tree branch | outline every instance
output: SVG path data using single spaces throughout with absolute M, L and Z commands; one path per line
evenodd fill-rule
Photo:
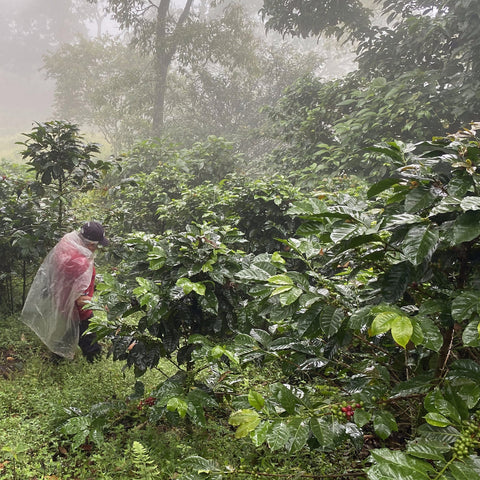
M 174 36 L 185 23 L 190 13 L 191 7 L 193 3 L 193 0 L 187 0 L 183 9 L 183 10 L 178 19 L 172 36 Z M 167 54 L 169 59 L 172 59 L 176 52 L 177 48 L 177 44 L 175 42 L 168 51 Z

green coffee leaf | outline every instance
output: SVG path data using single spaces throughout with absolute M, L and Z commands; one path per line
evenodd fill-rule
M 261 410 L 264 406 L 265 402 L 264 398 L 259 393 L 252 390 L 250 390 L 248 394 L 248 400 L 250 405 L 257 410 Z
M 344 314 L 342 309 L 336 309 L 333 307 L 327 306 L 322 309 L 318 318 L 321 330 L 327 338 L 331 337 L 337 333 L 344 319 Z
M 450 451 L 450 446 L 442 442 L 424 439 L 417 439 L 409 443 L 407 448 L 406 453 L 415 457 L 430 460 L 445 461 L 444 457 L 442 454 Z
M 393 338 L 397 344 L 405 348 L 412 336 L 413 332 L 413 326 L 411 321 L 408 317 L 404 316 L 398 316 L 393 322 L 391 328 L 391 333 Z
M 272 296 L 278 294 L 279 296 L 281 306 L 286 306 L 290 305 L 296 301 L 303 293 L 302 289 L 295 287 L 288 287 L 284 289 L 281 286 L 280 289 L 276 289 L 272 294 Z
M 466 461 L 452 463 L 449 467 L 449 471 L 453 476 L 454 480 L 471 480 L 475 478 L 480 478 L 480 464 L 477 460 L 476 462 L 468 458 L 464 460 Z
M 382 282 L 381 288 L 382 296 L 389 302 L 394 302 L 403 296 L 406 289 L 411 280 L 410 279 L 413 271 L 412 264 L 408 261 L 404 261 L 393 265 L 387 270 L 381 278 Z
M 346 426 L 333 419 L 327 419 L 324 417 L 314 417 L 310 419 L 310 427 L 313 434 L 318 441 L 321 447 L 325 450 L 331 450 L 343 442 L 346 438 L 346 432 L 345 434 Z
M 271 261 L 277 263 L 285 264 L 286 263 L 284 259 L 279 252 L 274 252 L 272 255 Z
M 289 286 L 293 286 L 293 280 L 286 274 L 278 274 L 280 275 L 275 275 L 268 278 L 268 283 L 275 285 L 281 285 L 281 286 L 285 285 Z
M 167 410 L 173 412 L 177 412 L 182 419 L 186 416 L 188 410 L 188 406 L 187 402 L 183 399 L 178 397 L 174 397 L 169 399 L 166 406 Z
M 433 412 L 429 412 L 424 417 L 427 422 L 428 423 L 433 426 L 440 427 L 445 427 L 449 425 L 451 425 L 451 421 L 450 421 L 444 416 L 438 413 Z
M 414 213 L 422 210 L 428 207 L 432 204 L 436 197 L 432 192 L 429 187 L 420 186 L 415 188 L 408 193 L 405 198 L 405 210 L 409 213 Z
M 290 433 L 288 427 L 286 423 L 282 421 L 275 421 L 266 436 L 266 440 L 269 446 L 272 451 L 278 450 L 286 446 L 290 439 Z
M 437 230 L 433 230 L 431 226 L 413 226 L 408 232 L 403 242 L 403 252 L 405 256 L 412 264 L 416 266 L 430 259 L 439 242 L 439 234 Z
M 286 445 L 286 450 L 290 453 L 295 453 L 302 449 L 306 443 L 309 437 L 310 429 L 306 422 L 306 420 L 298 418 L 293 418 L 287 425 L 289 433 L 289 439 Z
M 387 178 L 371 186 L 367 192 L 368 199 L 369 198 L 371 198 L 399 183 L 400 181 L 399 179 L 391 178 Z
M 452 317 L 455 321 L 459 323 L 463 323 L 471 318 L 472 314 L 478 312 L 479 305 L 479 299 L 478 292 L 473 292 L 465 291 L 452 300 Z
M 465 346 L 476 347 L 480 346 L 480 323 L 477 319 L 468 324 L 462 334 L 462 339 Z
M 261 445 L 266 442 L 266 438 L 268 433 L 269 433 L 271 426 L 272 425 L 268 422 L 261 422 L 258 427 L 254 430 L 250 432 L 250 438 L 255 446 L 258 447 Z
M 199 282 L 192 282 L 190 279 L 186 278 L 181 278 L 177 280 L 176 285 L 177 286 L 182 288 L 185 294 L 188 294 L 194 291 L 199 295 L 203 296 L 205 293 L 206 289 L 205 285 Z
M 456 219 L 453 230 L 453 236 L 455 244 L 459 244 L 465 242 L 471 241 L 480 235 L 480 211 L 467 211 Z
M 290 414 L 294 414 L 296 410 L 297 405 L 301 404 L 301 400 L 287 387 L 280 383 L 275 383 L 277 384 L 272 385 L 271 390 L 275 398 L 286 411 Z
M 232 414 L 229 419 L 229 424 L 238 427 L 235 434 L 235 438 L 242 438 L 246 436 L 251 432 L 259 425 L 260 421 L 260 417 L 258 413 L 254 410 L 248 409 L 243 409 Z
M 195 472 L 198 474 L 209 474 L 212 472 L 218 471 L 218 467 L 214 461 L 205 459 L 205 458 L 198 456 L 188 456 L 182 463 L 182 467 L 189 471 Z
M 439 351 L 443 344 L 443 337 L 438 327 L 429 317 L 416 315 L 415 319 L 416 323 L 420 326 L 423 334 L 423 338 L 422 343 L 425 347 L 436 352 Z
M 422 480 L 430 480 L 428 473 L 434 470 L 434 467 L 427 462 L 408 455 L 400 451 L 392 450 L 384 449 L 372 450 L 371 454 L 376 464 L 368 472 L 369 479 Z
M 396 318 L 398 318 L 399 314 L 397 311 L 386 311 L 380 313 L 376 315 L 369 330 L 369 336 L 376 336 L 388 332 L 391 328 Z
M 389 437 L 391 433 L 398 430 L 398 427 L 394 416 L 390 412 L 386 411 L 381 411 L 374 414 L 373 419 L 373 424 L 375 433 L 383 440 Z

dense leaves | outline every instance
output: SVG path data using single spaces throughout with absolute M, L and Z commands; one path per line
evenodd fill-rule
M 322 82 L 315 78 L 299 79 L 269 113 L 287 144 L 277 152 L 277 157 L 303 166 L 312 162 L 322 164 L 331 171 L 342 170 L 381 177 L 386 174 L 382 157 L 364 149 L 379 141 L 414 141 L 419 138 L 430 138 L 445 130 L 452 131 L 474 120 L 479 100 L 471 93 L 478 90 L 478 27 L 478 1 L 445 2 L 433 0 L 421 2 L 403 2 L 379 1 L 383 8 L 383 17 L 378 13 L 367 28 L 368 15 L 365 7 L 358 2 L 348 2 L 349 7 L 358 10 L 356 18 L 339 23 L 337 17 L 344 7 L 344 2 L 265 2 L 263 12 L 267 19 L 267 25 L 284 33 L 305 35 L 320 34 L 331 35 L 336 32 L 355 35 L 358 40 L 357 57 L 358 69 L 342 79 Z M 357 25 L 363 18 L 366 23 L 363 29 Z M 466 100 L 459 104 L 458 95 Z
M 409 438 L 405 423 L 419 436 L 405 452 L 373 453 L 370 479 L 390 474 L 403 479 L 448 470 L 454 477 L 463 467 L 458 463 L 464 451 L 473 452 L 478 443 L 457 443 L 458 437 L 465 438 L 480 399 L 472 347 L 478 345 L 479 305 L 474 292 L 478 274 L 477 165 L 480 154 L 476 123 L 471 129 L 447 138 L 405 146 L 393 143 L 375 147 L 397 167 L 390 176 L 365 190 L 293 199 L 285 216 L 302 221 L 293 235 L 277 238 L 279 248 L 266 254 L 259 243 L 247 255 L 249 238 L 232 227 L 216 227 L 192 223 L 184 232 L 132 236 L 122 269 L 129 273 L 130 280 L 121 273 L 107 279 L 100 293 L 110 306 L 107 322 L 97 322 L 97 331 L 112 335 L 114 357 L 135 366 L 138 375 L 157 364 L 159 357 L 175 354 L 178 365 L 186 367 L 168 380 L 167 396 L 159 403 L 163 409 L 202 424 L 202 410 L 215 407 L 190 393 L 204 362 L 215 364 L 215 373 L 202 387 L 216 393 L 235 388 L 237 378 L 252 363 L 272 366 L 268 388 L 253 385 L 234 400 L 230 420 L 238 438 L 249 437 L 256 444 L 293 453 L 303 448 L 335 449 L 347 440 L 361 450 L 366 431 L 386 442 L 394 434 Z M 210 205 L 208 218 L 220 220 L 225 201 Z M 456 433 L 438 447 L 428 442 L 434 432 L 445 437 L 453 428 Z M 225 341 L 232 331 L 238 332 L 231 347 L 212 344 L 207 338 Z M 196 195 L 207 196 L 207 191 L 196 189 Z M 137 284 L 129 286 L 134 274 Z M 200 209 L 200 219 L 208 212 Z M 454 350 L 457 361 L 451 365 Z M 407 404 L 413 409 L 409 418 Z M 426 462 L 434 457 L 436 465 Z M 252 201 L 263 200 L 258 194 Z M 420 419 L 413 410 L 422 412 Z
M 85 144 L 82 136 L 79 135 L 79 126 L 61 121 L 53 121 L 43 124 L 37 123 L 31 133 L 24 134 L 28 139 L 24 142 L 17 142 L 25 147 L 21 154 L 35 173 L 37 182 L 30 187 L 36 189 L 40 196 L 45 195 L 45 188 L 53 188 L 52 206 L 56 207 L 58 212 L 57 223 L 58 233 L 62 232 L 66 207 L 72 200 L 72 194 L 80 189 L 84 191 L 94 188 L 99 182 L 101 172 L 109 169 L 109 164 L 92 158 L 94 154 L 99 152 L 99 145 L 91 143 Z
M 54 231 L 53 226 L 54 220 L 50 215 L 50 201 L 43 201 L 35 195 L 29 187 L 30 181 L 13 168 L 2 165 L 2 174 L 0 178 L 0 248 L 3 253 L 0 262 L 0 308 L 13 312 L 21 306 L 25 298 L 30 276 L 40 260 L 52 244 Z
M 369 21 L 369 11 L 357 0 L 350 0 L 342 2 L 341 6 L 335 1 L 316 2 L 311 0 L 302 2 L 274 0 L 264 0 L 264 5 L 261 10 L 263 16 L 267 18 L 266 24 L 267 28 L 277 30 L 284 34 L 304 37 L 321 34 L 341 36 L 347 28 L 355 39 L 368 31 Z

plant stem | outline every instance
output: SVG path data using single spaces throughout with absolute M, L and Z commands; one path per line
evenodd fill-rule
M 455 460 L 458 458 L 455 454 L 447 463 L 443 468 L 438 474 L 436 474 L 438 475 L 431 480 L 436 480 L 440 479 L 443 474 L 447 469 L 453 462 Z

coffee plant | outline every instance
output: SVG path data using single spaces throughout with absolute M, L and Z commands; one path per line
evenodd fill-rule
M 4 166 L 0 179 L 0 246 L 3 253 L 0 262 L 0 308 L 13 312 L 21 306 L 26 297 L 29 280 L 43 257 L 54 242 L 50 212 L 51 204 L 49 200 L 38 197 L 30 187 L 32 179 L 21 175 L 16 169 Z
M 36 180 L 30 187 L 41 197 L 49 197 L 52 207 L 56 209 L 58 233 L 63 233 L 64 224 L 67 208 L 71 203 L 72 197 L 80 191 L 86 191 L 98 185 L 102 173 L 109 170 L 110 164 L 101 160 L 92 158 L 94 154 L 99 152 L 99 145 L 92 143 L 85 143 L 77 125 L 61 121 L 51 121 L 43 124 L 37 123 L 30 133 L 22 134 L 28 139 L 23 142 L 16 142 L 25 148 L 21 153 L 22 157 L 30 167 L 31 171 L 35 172 Z M 47 194 L 46 188 L 50 190 Z
M 205 426 L 205 412 L 218 407 L 218 399 L 229 402 L 232 410 L 229 420 L 237 438 L 249 437 L 255 445 L 293 454 L 305 448 L 331 451 L 348 442 L 358 453 L 365 448 L 365 438 L 375 439 L 370 455 L 369 478 L 432 479 L 476 477 L 479 473 L 477 408 L 480 400 L 478 356 L 480 311 L 478 297 L 480 216 L 478 165 L 480 146 L 475 123 L 472 128 L 446 138 L 410 145 L 391 143 L 373 147 L 377 154 L 386 156 L 394 168 L 390 176 L 367 188 L 291 200 L 286 216 L 299 227 L 292 235 L 274 238 L 280 249 L 262 252 L 259 245 L 250 251 L 244 235 L 234 226 L 192 222 L 182 231 L 167 231 L 161 235 L 138 233 L 130 236 L 118 253 L 123 260 L 114 273 L 104 277 L 98 308 L 108 305 L 108 316 L 97 319 L 93 329 L 112 340 L 114 358 L 134 367 L 139 378 L 148 368 L 156 368 L 160 358 L 170 359 L 179 370 L 150 393 L 137 384 L 142 410 L 148 409 L 150 420 L 181 418 Z M 269 372 L 267 384 L 249 375 L 258 367 Z M 394 448 L 399 440 L 406 445 L 405 451 Z
M 160 357 L 169 357 L 175 352 L 179 364 L 189 364 L 195 345 L 188 344 L 188 338 L 194 334 L 225 336 L 234 330 L 238 322 L 236 306 L 242 299 L 242 293 L 238 291 L 234 282 L 234 275 L 241 267 L 244 254 L 238 248 L 244 241 L 242 234 L 234 228 L 192 224 L 187 227 L 186 231 L 159 236 L 148 234 L 133 234 L 126 242 L 124 263 L 115 275 L 106 275 L 98 290 L 100 295 L 109 308 L 107 321 L 95 327 L 100 331 L 112 334 L 114 359 L 127 360 L 127 365 L 134 365 L 139 375 L 148 368 L 155 367 Z
M 388 155 L 397 167 L 393 175 L 370 187 L 366 195 L 361 197 L 343 195 L 294 203 L 289 213 L 305 220 L 294 237 L 283 240 L 288 249 L 273 260 L 261 254 L 235 276 L 249 290 L 252 300 L 247 308 L 252 315 L 259 315 L 276 331 L 288 331 L 288 337 L 316 342 L 317 348 L 304 349 L 296 368 L 297 375 L 308 366 L 316 376 L 324 377 L 332 364 L 337 375 L 342 364 L 345 374 L 334 380 L 346 392 L 354 392 L 367 406 L 367 415 L 361 415 L 360 428 L 371 428 L 380 439 L 387 440 L 395 431 L 405 436 L 419 434 L 416 444 L 405 452 L 372 453 L 374 464 L 369 471 L 369 478 L 441 478 L 445 471 L 459 479 L 459 452 L 472 454 L 477 443 L 470 433 L 466 443 L 463 422 L 469 422 L 480 399 L 475 373 L 477 357 L 475 347 L 479 345 L 478 260 L 478 238 L 480 234 L 478 211 L 478 174 L 476 170 L 480 152 L 475 124 L 472 129 L 447 138 L 418 144 L 407 149 L 393 143 L 376 149 Z M 270 446 L 278 447 L 277 432 L 283 428 L 283 447 L 289 448 L 292 437 L 304 443 L 314 435 L 321 445 L 333 447 L 332 432 L 341 438 L 347 430 L 335 426 L 334 416 L 327 420 L 314 409 L 305 391 L 284 383 L 282 395 L 273 389 L 268 400 L 289 414 L 279 422 L 262 416 L 265 400 L 233 414 L 231 420 L 238 428 L 238 435 L 249 434 L 254 441 L 270 439 Z M 478 474 L 478 461 L 469 456 L 469 470 Z M 305 407 L 310 409 L 309 421 L 298 413 Z M 429 443 L 434 438 L 443 439 L 442 447 L 436 450 L 437 443 Z M 400 423 L 409 424 L 410 432 L 400 432 Z M 327 436 L 317 427 L 323 423 L 331 435 Z M 423 459 L 438 461 L 435 467 Z M 424 457 L 419 451 L 428 447 Z M 290 425 L 298 427 L 294 435 Z M 266 346 L 277 345 L 267 340 Z

